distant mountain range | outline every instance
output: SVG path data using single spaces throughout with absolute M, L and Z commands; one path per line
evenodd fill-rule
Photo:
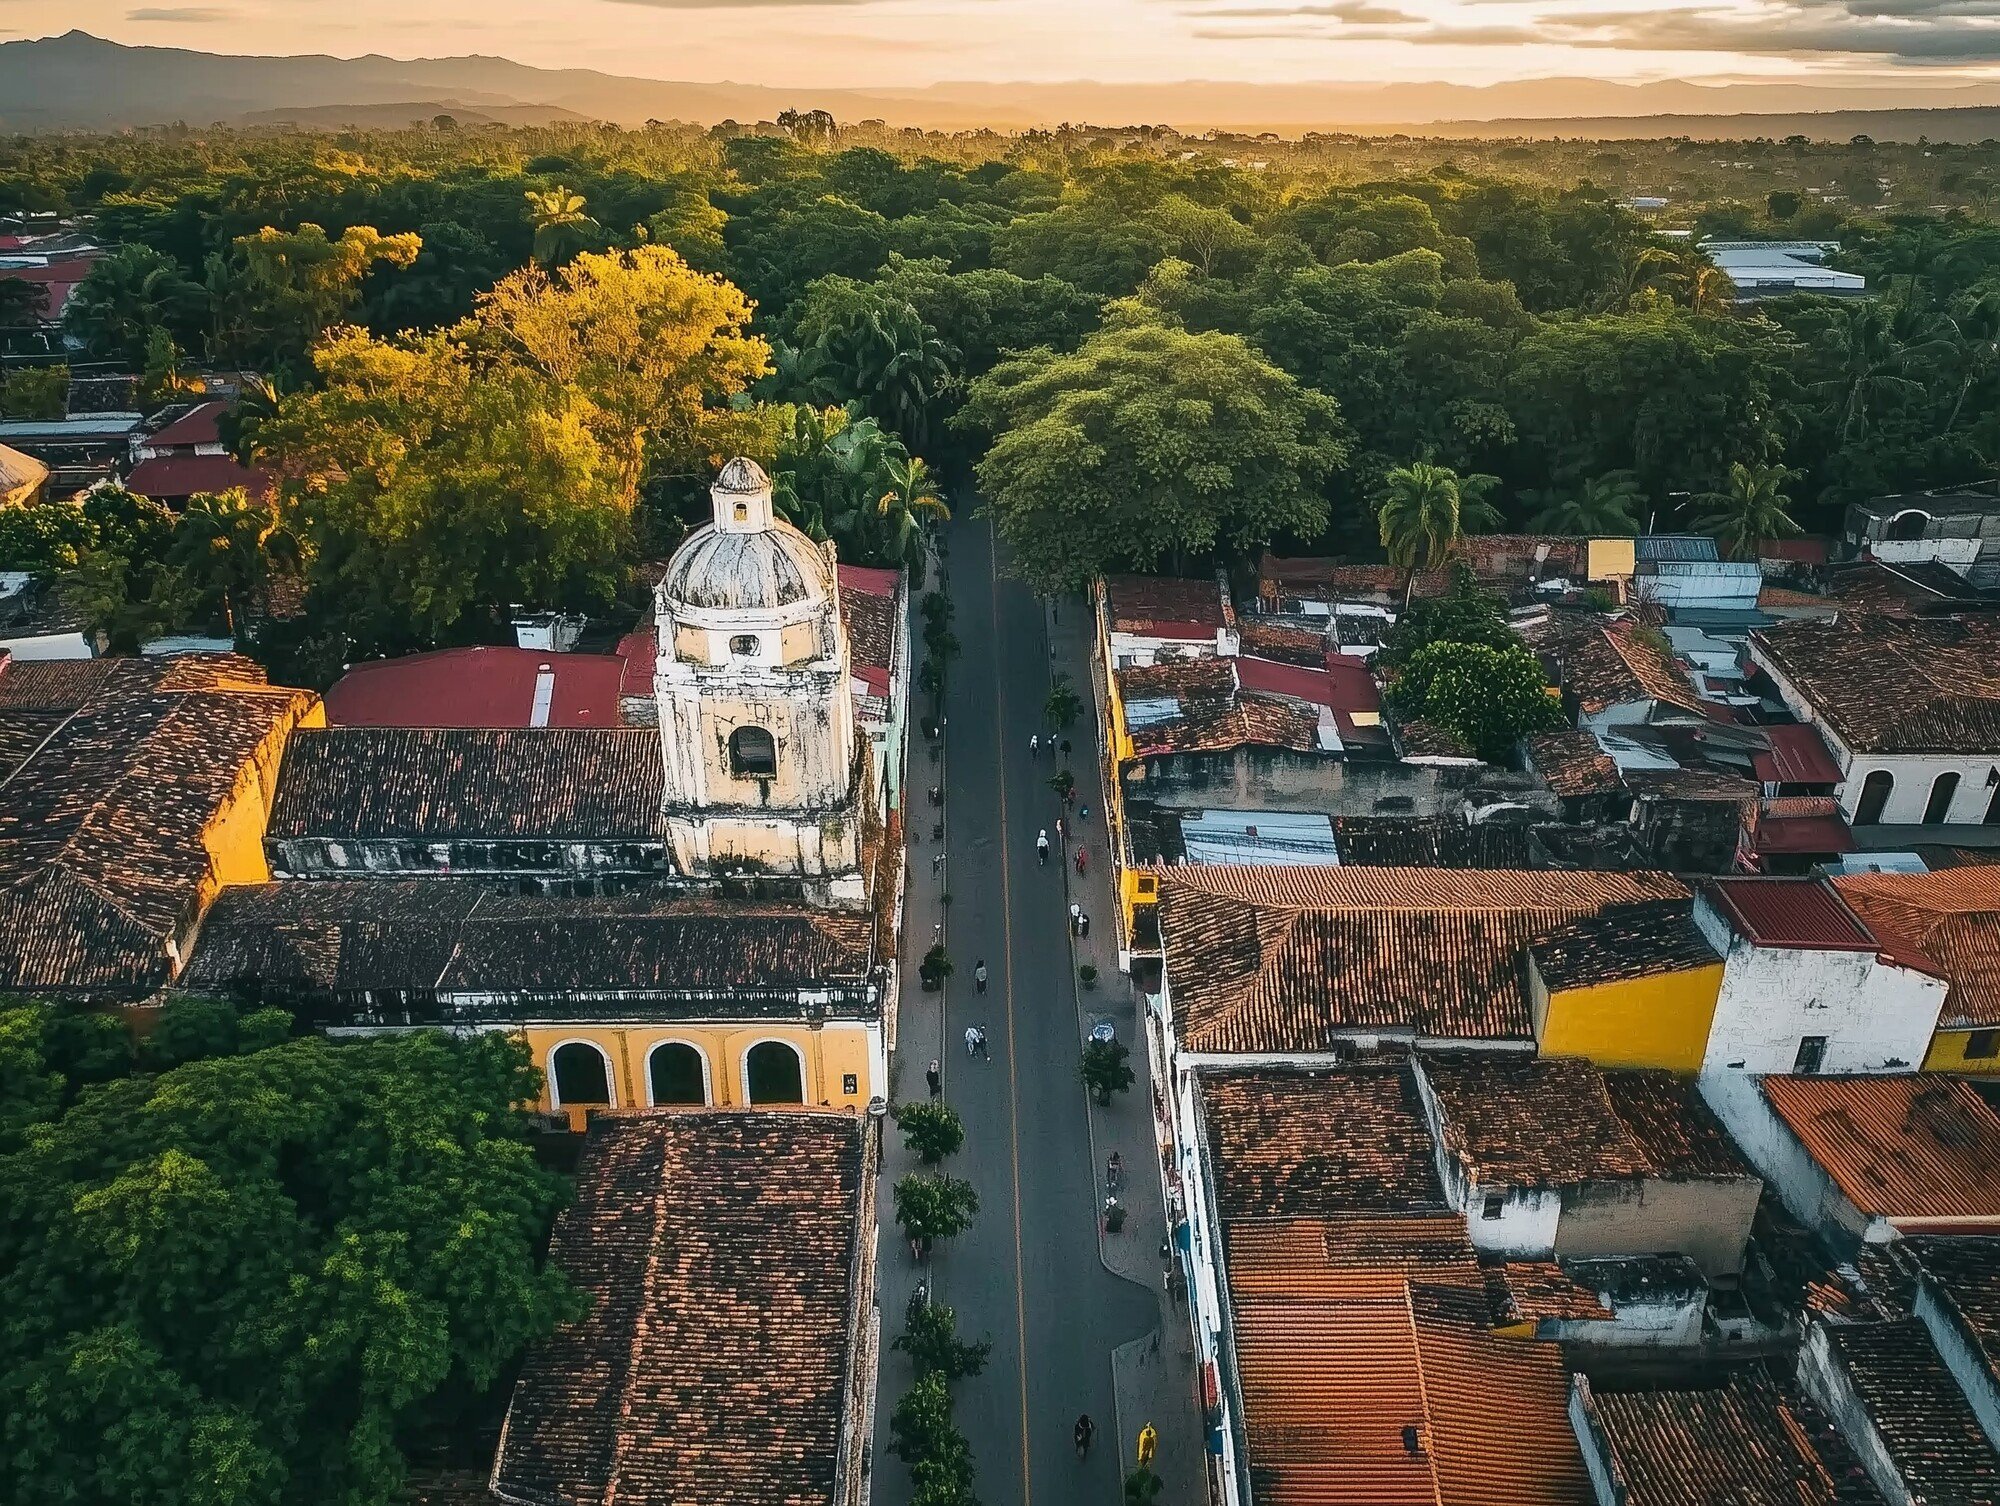
M 1976 140 L 2000 134 L 2000 83 L 1938 87 L 1666 82 L 1632 85 L 1585 79 L 1520 80 L 1480 87 L 1440 83 L 1340 84 L 1241 84 L 1206 81 L 1154 84 L 938 84 L 920 88 L 799 88 L 641 79 L 574 69 L 542 69 L 491 56 L 401 60 L 376 55 L 253 57 L 117 44 L 76 30 L 58 37 L 0 43 L 0 130 L 103 129 L 181 122 L 196 125 L 396 126 L 446 113 L 466 124 L 596 119 L 634 127 L 650 119 L 701 122 L 770 120 L 786 108 L 825 108 L 844 121 L 879 119 L 893 125 L 1012 130 L 1072 121 L 1111 125 L 1154 123 L 1185 130 L 1422 132 L 1426 134 L 1625 137 L 1652 135 L 1737 136 L 1804 134 L 1840 140 L 1862 131 L 1882 139 Z

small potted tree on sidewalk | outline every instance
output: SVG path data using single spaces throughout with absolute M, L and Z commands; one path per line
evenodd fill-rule
M 894 1215 L 910 1242 L 913 1254 L 918 1260 L 927 1259 L 935 1239 L 950 1238 L 966 1230 L 978 1208 L 978 1194 L 969 1182 L 948 1175 L 911 1173 L 899 1178 L 893 1187 Z

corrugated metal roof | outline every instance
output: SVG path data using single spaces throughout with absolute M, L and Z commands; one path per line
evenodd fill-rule
M 1839 784 L 1843 776 L 1819 732 L 1809 724 L 1771 725 L 1764 729 L 1769 745 L 1768 750 L 1752 754 L 1752 765 L 1757 778 L 1765 783 Z
M 1682 561 L 1686 562 L 1715 561 L 1719 559 L 1716 541 L 1712 537 L 1704 535 L 1648 535 L 1635 538 L 1635 558 L 1640 561 Z
M 1703 889 L 1737 931 L 1758 946 L 1806 950 L 1877 951 L 1878 943 L 1825 880 L 1818 878 L 1728 878 L 1711 880 Z
M 1276 865 L 1300 863 L 1338 863 L 1340 858 L 1331 818 L 1322 812 L 1294 812 L 1205 810 L 1182 818 L 1181 833 L 1187 861 L 1205 864 Z

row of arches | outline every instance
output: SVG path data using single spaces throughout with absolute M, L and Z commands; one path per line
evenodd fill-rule
M 1876 769 L 1867 774 L 1863 781 L 1852 824 L 1856 826 L 1880 825 L 1885 808 L 1895 789 L 1895 776 L 1890 770 Z M 1920 824 L 1934 825 L 1947 823 L 1961 783 L 1961 774 L 1948 770 L 1937 775 L 1930 786 Z M 1982 820 L 1986 825 L 2000 825 L 2000 785 L 1996 785 L 1989 799 Z
M 547 1076 L 552 1108 L 618 1106 L 610 1055 L 594 1041 L 578 1039 L 559 1042 L 548 1054 Z M 716 1101 L 709 1057 L 700 1047 L 681 1041 L 661 1041 L 648 1052 L 643 1076 L 647 1106 L 706 1106 Z M 802 1052 L 789 1042 L 773 1039 L 755 1042 L 744 1051 L 740 1061 L 742 1101 L 755 1107 L 805 1104 L 805 1064 Z

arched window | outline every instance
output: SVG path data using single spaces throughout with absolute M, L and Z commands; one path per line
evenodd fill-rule
M 654 1047 L 648 1058 L 648 1084 L 651 1103 L 655 1105 L 705 1105 L 708 1101 L 705 1059 L 698 1048 L 682 1042 L 666 1042 Z
M 741 634 L 730 637 L 730 650 L 732 654 L 743 657 L 753 656 L 758 652 L 759 640 L 755 634 Z
M 805 1100 L 803 1077 L 803 1058 L 796 1048 L 783 1041 L 763 1041 L 751 1047 L 744 1058 L 747 1095 L 751 1105 L 784 1104 L 803 1104 Z
M 745 726 L 737 729 L 730 735 L 729 746 L 732 772 L 739 777 L 771 778 L 776 772 L 775 742 L 771 733 L 763 727 Z
M 1865 778 L 1853 822 L 1854 826 L 1868 826 L 1880 823 L 1885 806 L 1894 788 L 1894 776 L 1889 771 L 1877 769 L 1871 772 Z
M 1930 516 L 1920 510 L 1910 509 L 1898 514 L 1890 520 L 1883 537 L 1896 541 L 1912 541 L 1922 539 L 1931 520 Z
M 589 1042 L 572 1041 L 559 1044 L 551 1054 L 549 1072 L 554 1102 L 557 1107 L 599 1105 L 610 1105 L 613 1101 L 610 1082 L 610 1063 L 602 1050 Z
M 1937 776 L 1933 783 L 1922 818 L 1924 824 L 1941 824 L 1946 822 L 1960 782 L 1960 774 L 1955 771 L 1947 771 Z

